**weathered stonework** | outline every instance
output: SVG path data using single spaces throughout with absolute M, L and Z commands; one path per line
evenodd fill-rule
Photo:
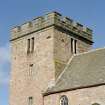
M 11 71 L 10 92 L 10 105 L 28 105 L 28 98 L 32 96 L 35 105 L 43 105 L 43 98 L 42 94 L 44 90 L 45 92 L 47 88 L 55 84 L 55 82 L 57 78 L 64 69 L 68 61 L 71 57 L 72 56 L 71 49 L 71 38 L 73 38 L 77 40 L 77 53 L 81 53 L 87 51 L 91 49 L 92 41 L 92 32 L 89 28 L 85 28 L 81 25 L 76 23 L 75 25 L 74 22 L 67 18 L 62 18 L 60 14 L 56 12 L 52 12 L 42 17 L 39 17 L 31 21 L 26 23 L 21 26 L 18 26 L 12 29 L 11 42 L 12 62 Z M 33 36 L 35 40 L 34 47 L 34 52 L 30 54 L 27 54 L 27 39 L 32 38 Z M 33 69 L 31 77 L 29 74 L 30 65 L 33 64 Z M 45 105 L 50 104 L 46 101 L 47 99 L 45 101 Z
M 64 31 L 60 30 L 57 28 L 55 28 L 54 31 L 54 54 L 55 68 L 56 68 L 55 71 L 55 77 L 57 78 L 59 75 L 64 69 L 67 63 L 73 54 L 71 52 L 71 38 L 76 39 L 77 41 L 77 53 L 81 53 L 86 52 L 90 50 L 91 50 L 92 46 L 91 43 L 87 42 L 84 40 L 82 40 L 78 38 L 71 33 L 68 33 Z
M 86 39 L 91 42 L 93 41 L 92 38 L 92 30 L 82 25 L 81 24 L 74 21 L 67 17 L 64 17 L 60 14 L 56 12 L 51 12 L 53 13 L 49 13 L 45 15 L 34 19 L 34 20 L 24 23 L 23 25 L 14 27 L 11 32 L 12 32 L 11 39 L 12 40 L 16 39 L 25 35 L 35 32 L 48 27 L 54 25 L 59 27 L 64 30 L 69 31 L 80 37 L 82 37 Z
M 27 101 L 29 96 L 33 96 L 34 98 L 35 103 L 38 104 L 39 104 L 40 101 L 40 105 L 42 104 L 42 94 L 41 94 L 44 89 L 45 91 L 48 86 L 48 83 L 53 80 L 54 80 L 54 70 L 53 53 L 53 27 L 46 29 L 36 33 L 34 33 L 30 35 L 20 38 L 16 40 L 11 43 L 12 49 L 12 67 L 11 76 L 10 91 L 11 95 L 10 96 L 10 105 L 18 105 L 27 104 Z M 35 38 L 35 49 L 33 54 L 27 55 L 27 39 L 34 36 Z M 33 64 L 33 75 L 31 76 L 29 76 L 29 65 L 32 64 Z M 49 32 L 51 37 L 52 38 L 48 39 L 45 38 L 49 36 Z
M 87 88 L 80 89 L 69 91 L 58 93 L 52 94 L 44 97 L 44 105 L 60 105 L 60 98 L 62 95 L 66 95 L 67 96 L 69 101 L 69 105 L 92 105 L 93 103 L 97 103 L 101 105 L 104 105 L 105 103 L 105 98 L 104 100 L 105 94 L 105 85 L 101 86 L 99 86 Z

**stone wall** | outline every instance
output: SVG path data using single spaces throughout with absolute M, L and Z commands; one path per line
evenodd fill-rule
M 62 95 L 66 95 L 68 97 L 68 101 L 69 105 L 92 105 L 93 103 L 97 103 L 101 105 L 104 105 L 105 103 L 105 85 L 101 86 L 93 87 L 89 88 L 79 89 L 71 91 L 64 92 L 52 94 L 44 97 L 44 105 L 60 105 L 60 98 Z
M 11 31 L 12 35 L 11 36 L 11 40 L 13 40 L 26 35 L 40 30 L 50 26 L 53 25 L 55 25 L 63 28 L 64 29 L 65 29 L 73 33 L 78 35 L 79 36 L 84 38 L 90 41 L 94 41 L 92 39 L 92 30 L 89 28 L 84 26 L 79 23 L 74 21 L 71 19 L 67 17 L 65 17 L 60 14 L 56 12 L 52 12 L 47 14 L 46 14 L 43 16 L 38 17 L 32 20 L 33 21 L 25 22 L 24 24 L 14 27 Z
M 80 53 L 86 52 L 92 49 L 92 47 L 91 43 L 86 42 L 86 40 L 83 40 L 79 38 L 73 34 L 71 33 L 67 33 L 66 31 L 58 30 L 55 26 L 54 33 L 54 54 L 55 70 L 55 78 L 57 78 L 64 69 L 67 64 L 67 62 L 72 58 L 70 57 L 74 54 L 71 52 L 71 38 L 75 39 L 77 42 L 76 47 L 77 45 L 76 49 L 77 51 L 75 52 Z
M 77 42 L 77 47 L 78 53 L 86 51 L 91 48 L 90 47 L 92 42 L 92 30 L 85 28 L 81 25 L 76 23 L 77 24 L 71 23 L 71 20 L 66 17 L 67 18 L 62 18 L 62 16 L 58 13 L 54 12 L 49 14 L 48 14 L 43 17 L 39 17 L 35 19 L 30 22 L 26 22 L 26 23 L 20 26 L 18 26 L 12 29 L 11 42 L 11 52 L 12 60 L 11 65 L 12 63 L 11 70 L 10 92 L 10 105 L 27 105 L 29 97 L 33 97 L 33 101 L 35 105 L 43 105 L 43 99 L 42 94 L 44 90 L 45 92 L 47 88 L 53 86 L 55 83 L 56 78 L 57 78 L 64 69 L 67 63 L 71 56 L 72 56 L 70 47 L 71 47 L 70 43 L 71 37 L 76 38 Z M 29 54 L 27 52 L 27 40 L 33 38 L 33 36 L 35 40 L 34 43 L 34 52 Z M 79 39 L 79 37 L 84 37 L 84 40 Z M 86 40 L 90 42 L 89 43 L 85 42 Z M 32 68 L 30 68 L 30 65 L 33 65 Z M 30 69 L 33 69 L 32 70 L 30 75 Z M 57 28 L 58 26 L 60 29 L 59 31 Z M 68 33 L 66 32 L 69 31 Z
M 26 36 L 27 37 L 23 37 L 11 42 L 12 50 L 12 65 L 11 69 L 12 69 L 11 73 L 10 90 L 10 105 L 27 105 L 28 101 L 28 97 L 32 96 L 34 99 L 34 103 L 37 105 L 42 105 L 43 103 L 42 91 L 46 90 L 46 89 L 51 82 L 53 83 L 54 79 L 54 70 L 53 53 L 53 27 L 42 30 L 36 33 L 31 34 Z M 27 56 L 27 39 L 31 38 L 33 37 L 35 38 L 35 42 L 34 53 L 28 54 Z M 33 68 L 31 76 L 29 73 L 30 68 L 29 65 L 32 64 L 33 64 Z M 50 36 L 50 38 L 47 37 Z
M 72 55 L 71 53 L 70 44 L 71 36 L 68 34 L 64 32 L 62 32 L 56 29 L 55 26 L 54 26 L 47 28 L 34 33 L 32 33 L 23 37 L 21 37 L 12 41 L 11 40 L 12 52 L 12 69 L 11 74 L 10 93 L 10 105 L 26 105 L 28 98 L 28 97 L 33 96 L 35 104 L 39 104 L 42 105 L 43 103 L 42 91 L 46 91 L 47 88 L 52 86 L 53 84 L 54 86 L 55 80 L 60 74 L 64 69 L 68 61 Z M 30 54 L 27 54 L 27 39 L 34 37 L 35 41 L 34 46 L 34 52 Z M 92 45 L 88 45 L 84 42 L 78 39 L 77 40 L 77 46 L 81 46 L 81 48 L 78 47 L 78 52 L 83 49 L 85 49 L 81 52 L 87 51 L 87 49 Z M 30 65 L 33 64 L 33 69 L 31 77 L 29 74 L 30 67 L 28 66 Z

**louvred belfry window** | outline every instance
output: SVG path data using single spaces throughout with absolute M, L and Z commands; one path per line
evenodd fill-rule
M 34 40 L 35 40 L 33 36 L 32 38 L 28 39 L 27 42 L 27 54 L 33 53 L 34 51 Z
M 76 54 L 77 52 L 77 40 L 76 40 L 72 38 L 71 39 L 71 52 L 72 54 Z

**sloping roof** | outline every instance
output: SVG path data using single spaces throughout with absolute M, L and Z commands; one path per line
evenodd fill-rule
M 84 87 L 94 85 L 101 84 L 105 83 L 105 48 L 101 49 L 100 49 L 93 51 L 92 51 L 85 53 L 77 55 L 74 56 L 69 65 L 57 81 L 54 87 L 51 88 L 46 91 L 47 95 L 48 94 L 55 92 L 61 91 L 63 90 L 76 88 L 80 87 Z

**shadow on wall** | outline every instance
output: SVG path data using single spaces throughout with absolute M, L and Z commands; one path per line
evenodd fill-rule
M 95 103 L 91 104 L 94 105 L 99 105 L 101 104 Z

